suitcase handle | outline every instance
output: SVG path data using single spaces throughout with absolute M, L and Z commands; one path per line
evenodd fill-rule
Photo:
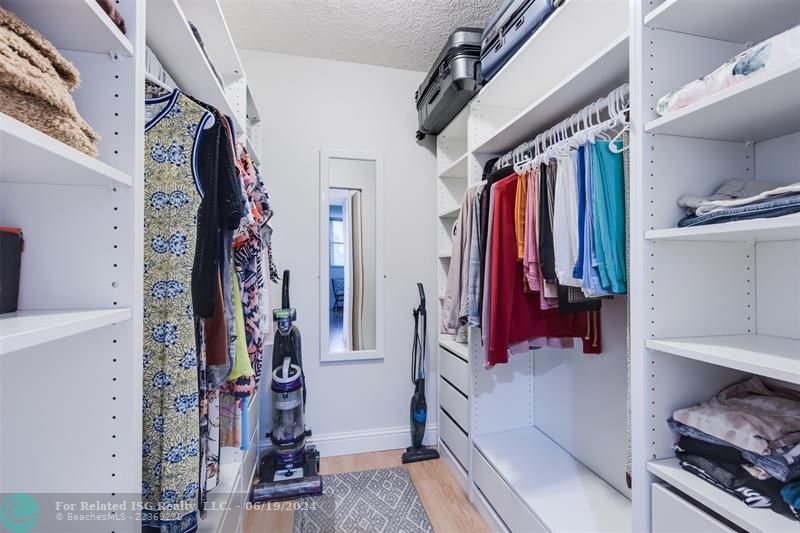
M 434 92 L 430 97 L 428 100 L 428 105 L 431 105 L 437 99 L 441 92 L 441 87 L 438 83 Z

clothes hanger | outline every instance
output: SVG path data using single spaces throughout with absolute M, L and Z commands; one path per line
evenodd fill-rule
M 629 99 L 625 102 L 625 94 L 628 90 L 628 85 L 626 84 L 619 88 L 616 96 L 619 98 L 620 105 L 618 110 L 616 119 L 618 120 L 622 127 L 609 144 L 609 149 L 612 153 L 617 154 L 621 153 L 629 149 L 629 145 L 618 149 L 616 142 L 621 138 L 624 133 L 630 129 L 630 125 L 628 117 L 626 115 L 630 109 Z

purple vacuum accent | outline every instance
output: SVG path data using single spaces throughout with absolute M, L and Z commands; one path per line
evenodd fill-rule
M 287 383 L 279 383 L 273 380 L 271 386 L 271 391 L 281 393 L 292 392 L 300 389 L 302 385 L 302 381 L 299 374 L 298 374 L 295 379 Z

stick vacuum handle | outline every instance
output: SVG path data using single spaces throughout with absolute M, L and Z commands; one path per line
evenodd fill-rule
M 424 288 L 422 283 L 418 282 L 417 284 L 419 292 L 420 298 L 420 311 L 423 315 L 426 314 L 426 300 L 425 295 Z

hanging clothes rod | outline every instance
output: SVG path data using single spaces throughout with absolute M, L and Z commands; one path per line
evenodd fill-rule
M 149 72 L 145 72 L 145 79 L 150 82 L 163 89 L 169 92 L 171 92 L 175 89 Z
M 590 132 L 597 132 L 618 125 L 627 126 L 627 120 L 624 116 L 628 109 L 629 85 L 626 83 L 611 91 L 608 95 L 589 104 L 569 117 L 537 135 L 532 139 L 521 144 L 501 157 L 495 165 L 495 169 L 513 164 L 517 166 L 533 159 L 534 151 L 537 155 L 542 154 L 547 150 L 576 136 Z M 601 112 L 610 109 L 609 118 L 601 118 Z

